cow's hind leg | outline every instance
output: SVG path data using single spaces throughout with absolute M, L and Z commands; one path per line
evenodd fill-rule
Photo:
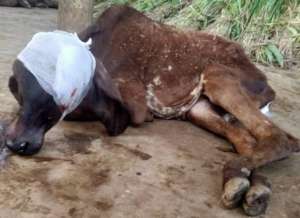
M 204 93 L 212 103 L 218 105 L 233 115 L 249 132 L 256 140 L 257 144 L 254 147 L 251 155 L 245 155 L 226 164 L 224 168 L 224 188 L 223 201 L 226 207 L 233 207 L 237 205 L 239 199 L 245 197 L 243 206 L 245 211 L 248 215 L 257 215 L 261 213 L 266 209 L 268 200 L 270 193 L 270 188 L 267 182 L 259 176 L 252 174 L 253 170 L 266 164 L 283 158 L 294 152 L 299 151 L 299 141 L 277 127 L 266 117 L 262 114 L 242 87 L 238 78 L 235 77 L 230 68 L 220 65 L 216 65 L 207 69 L 204 73 L 205 82 L 204 89 Z M 247 191 L 247 181 L 253 186 Z M 236 145 L 238 148 L 240 145 Z

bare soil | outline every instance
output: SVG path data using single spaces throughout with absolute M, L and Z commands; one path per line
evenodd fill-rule
M 184 122 L 156 120 L 152 123 L 148 123 L 139 128 L 128 128 L 124 134 L 118 137 L 108 137 L 101 123 L 78 123 L 62 122 L 50 131 L 47 135 L 44 147 L 38 155 L 26 158 L 12 155 L 0 170 L 0 218 L 52 218 L 67 217 L 90 218 L 208 218 L 216 217 L 225 218 L 245 217 L 241 209 L 226 210 L 220 205 L 222 165 L 237 154 L 220 151 L 231 147 L 227 142 L 206 131 Z M 0 119 L 3 124 L 14 117 L 18 107 L 6 85 L 11 71 L 11 64 L 18 53 L 36 32 L 56 29 L 57 12 L 53 10 L 10 8 L 1 7 L 0 13 Z M 271 218 L 300 218 L 300 155 L 295 155 L 287 159 L 274 163 L 262 169 L 272 182 L 274 192 L 267 214 L 260 217 Z M 286 130 L 300 137 L 300 71 L 286 71 L 268 67 L 260 66 L 268 76 L 277 93 L 277 98 L 272 106 L 273 120 Z

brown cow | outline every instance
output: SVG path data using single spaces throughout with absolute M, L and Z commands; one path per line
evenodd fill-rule
M 272 101 L 275 95 L 262 72 L 252 63 L 238 44 L 220 37 L 197 31 L 182 31 L 169 26 L 152 21 L 141 13 L 127 6 L 113 6 L 104 12 L 95 23 L 80 34 L 81 39 L 85 41 L 92 37 L 93 43 L 91 50 L 97 61 L 96 73 L 92 87 L 83 101 L 77 109 L 66 117 L 67 120 L 99 120 L 103 122 L 109 134 L 114 135 L 120 134 L 129 124 L 138 125 L 155 117 L 166 119 L 182 119 L 209 130 L 228 139 L 234 146 L 240 157 L 226 164 L 224 168 L 224 193 L 221 199 L 226 207 L 233 208 L 242 203 L 245 211 L 248 215 L 258 215 L 265 211 L 271 191 L 270 185 L 265 178 L 253 172 L 257 168 L 269 163 L 283 158 L 300 149 L 299 141 L 273 124 L 269 119 L 260 112 L 260 108 Z M 35 154 L 42 145 L 44 134 L 59 120 L 61 113 L 51 97 L 41 87 L 20 61 L 16 60 L 14 66 L 14 74 L 11 78 L 9 85 L 12 92 L 20 104 L 23 113 L 8 127 L 6 144 L 13 151 L 23 155 Z M 228 113 L 234 118 L 229 121 L 223 118 Z

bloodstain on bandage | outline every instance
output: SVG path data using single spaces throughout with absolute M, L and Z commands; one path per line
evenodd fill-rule
M 64 112 L 68 107 L 68 106 L 63 105 L 59 105 L 59 109 L 63 114 Z
M 77 90 L 77 88 L 76 88 L 72 91 L 71 96 L 71 97 L 75 97 L 74 96 Z
M 76 109 L 87 94 L 94 76 L 96 61 L 93 55 L 90 51 L 91 40 L 84 42 L 80 40 L 76 34 L 60 31 L 55 31 L 51 32 L 40 32 L 35 34 L 23 50 L 19 53 L 17 58 L 21 61 L 28 70 L 37 80 L 40 86 L 52 97 L 62 114 L 62 118 Z

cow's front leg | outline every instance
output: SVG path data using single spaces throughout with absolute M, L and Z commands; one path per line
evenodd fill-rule
M 223 118 L 222 114 L 218 113 L 218 109 L 210 102 L 205 98 L 200 98 L 196 105 L 187 113 L 187 119 L 194 124 L 217 134 L 228 139 L 234 146 L 237 152 L 244 157 L 227 163 L 224 169 L 224 192 L 222 196 L 222 201 L 226 208 L 234 208 L 243 204 L 245 211 L 248 215 L 253 215 L 262 213 L 267 207 L 268 201 L 271 194 L 271 188 L 266 178 L 256 173 L 252 173 L 248 168 L 252 169 L 251 161 L 251 157 L 256 144 L 256 140 L 238 121 L 232 122 L 228 122 Z
M 266 177 L 263 176 L 254 171 L 253 171 L 251 176 L 250 178 L 251 182 L 251 186 L 247 193 L 246 193 L 243 204 L 243 208 L 246 214 L 250 215 L 251 216 L 255 216 L 264 213 L 267 208 L 270 197 L 272 192 L 271 187 L 271 185 Z
M 226 111 L 233 115 L 250 133 L 255 138 L 257 142 L 252 155 L 254 163 L 258 168 L 261 164 L 271 162 L 286 157 L 292 153 L 300 150 L 299 140 L 288 134 L 273 124 L 270 119 L 261 113 L 259 109 L 241 86 L 240 79 L 235 76 L 231 71 L 236 70 L 220 65 L 216 65 L 208 68 L 204 73 L 205 84 L 204 85 L 204 93 L 209 99 L 213 103 L 221 107 Z
M 236 208 L 234 207 L 242 206 L 246 214 L 250 216 L 255 216 L 264 213 L 267 208 L 271 194 L 271 185 L 267 179 L 267 178 L 255 172 L 255 160 L 253 163 L 253 158 L 245 157 L 242 156 L 226 163 L 223 170 L 223 190 L 222 201 L 225 207 L 229 209 Z
M 252 137 L 248 131 L 240 125 L 235 125 L 229 122 L 226 122 L 222 115 L 218 112 L 218 108 L 215 107 L 208 99 L 204 98 L 200 98 L 199 100 L 187 114 L 187 119 L 194 124 L 200 127 L 204 128 L 229 140 L 234 146 L 236 151 L 240 154 L 246 156 L 251 157 L 253 150 L 256 144 L 256 140 Z M 233 172 L 229 170 L 226 170 L 227 174 L 225 175 L 224 186 L 224 193 L 222 197 L 222 201 L 227 208 L 234 208 L 238 206 L 243 202 L 243 198 L 247 192 L 250 188 L 250 170 L 240 171 L 233 168 Z
M 240 121 L 243 125 L 255 138 L 259 144 L 265 146 L 259 146 L 260 148 L 266 146 L 274 148 L 281 149 L 282 153 L 278 154 L 278 149 L 274 159 L 278 159 L 278 156 L 286 156 L 292 152 L 299 149 L 299 147 L 296 140 L 276 126 L 265 116 L 261 113 L 259 109 L 246 92 L 241 85 L 240 79 L 235 76 L 231 71 L 236 70 L 220 65 L 216 65 L 208 68 L 204 73 L 205 84 L 204 87 L 204 93 L 209 99 L 213 103 L 221 107 L 233 115 L 236 119 Z
M 224 188 L 223 201 L 225 206 L 230 207 L 236 206 L 240 199 L 245 197 L 243 206 L 245 211 L 248 215 L 257 215 L 264 212 L 267 206 L 268 199 L 271 192 L 269 185 L 265 184 L 264 180 L 259 180 L 252 176 L 252 171 L 257 168 L 271 162 L 284 158 L 294 152 L 299 151 L 299 141 L 277 127 L 266 117 L 260 112 L 256 105 L 241 86 L 239 78 L 235 77 L 236 74 L 231 72 L 233 69 L 220 65 L 216 65 L 208 68 L 204 73 L 205 84 L 204 85 L 204 93 L 212 103 L 221 107 L 233 115 L 244 127 L 256 141 L 251 155 L 244 155 L 242 152 L 242 157 L 234 160 L 226 164 L 224 168 Z M 249 190 L 247 180 L 252 187 Z M 236 148 L 241 145 L 235 144 Z
M 217 112 L 218 108 L 214 105 L 206 98 L 202 98 L 190 109 L 192 110 L 188 111 L 186 116 L 189 121 L 198 126 L 206 129 L 229 140 L 233 144 L 235 149 L 239 154 L 250 157 L 256 144 L 256 140 L 244 127 L 237 122 L 227 122 L 221 114 Z

